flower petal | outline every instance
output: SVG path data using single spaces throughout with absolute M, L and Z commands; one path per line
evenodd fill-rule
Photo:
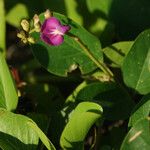
M 50 40 L 52 44 L 52 45 L 57 46 L 63 43 L 64 39 L 62 35 L 51 35 Z
M 50 45 L 57 46 L 63 43 L 64 39 L 62 35 L 58 35 L 44 34 L 45 33 L 41 34 L 41 39 L 45 42 Z
M 45 34 L 41 34 L 40 38 L 41 36 L 41 40 L 50 45 L 52 45 L 51 40 L 50 42 L 50 37 L 49 36 Z
M 55 17 L 51 17 L 51 18 L 46 19 L 43 24 L 41 30 L 43 32 L 48 32 L 48 30 L 53 29 L 54 29 L 61 26 L 61 25 L 60 21 L 56 18 Z
M 61 32 L 65 34 L 67 32 L 71 29 L 71 27 L 66 25 L 65 26 L 61 26 Z

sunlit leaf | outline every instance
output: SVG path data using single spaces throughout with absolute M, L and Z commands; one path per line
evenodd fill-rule
M 82 150 L 84 145 L 83 144 L 85 138 L 88 132 L 91 127 L 96 121 L 97 120 L 101 117 L 102 113 L 102 107 L 99 105 L 95 103 L 91 102 L 82 102 L 76 107 L 67 125 L 66 125 L 64 130 L 61 136 L 60 143 L 62 148 L 65 149 L 75 150 L 79 149 Z
M 145 119 L 145 117 L 143 120 L 143 118 L 137 122 L 130 130 L 124 140 L 121 147 L 121 150 L 148 150 L 150 147 L 150 132 L 149 128 L 150 124 L 150 120 L 149 118 Z
M 131 47 L 133 44 L 133 42 L 131 41 L 126 41 L 122 42 L 119 42 L 111 45 L 103 49 L 103 51 L 107 58 L 111 61 L 110 64 L 115 67 L 121 67 L 123 63 L 123 61 L 125 57 L 129 51 Z
M 122 68 L 124 81 L 126 84 L 128 86 L 134 89 L 140 93 L 142 94 L 146 94 L 150 92 L 150 54 L 150 30 L 146 30 L 139 35 L 136 40 L 124 61 Z
M 4 57 L 0 51 L 0 107 L 6 108 L 7 110 L 11 111 L 16 109 L 18 102 L 18 98 L 17 91 L 15 86 L 14 81 L 12 77 L 8 67 L 6 63 L 6 61 Z

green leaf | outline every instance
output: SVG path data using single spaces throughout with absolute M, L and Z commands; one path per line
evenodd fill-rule
M 12 111 L 16 109 L 18 102 L 18 98 L 17 91 L 15 86 L 14 81 L 12 78 L 11 74 L 7 65 L 4 57 L 0 51 L 0 107 L 2 107 L 10 111 Z
M 124 61 L 122 68 L 124 81 L 126 85 L 134 89 L 140 93 L 142 94 L 146 94 L 150 92 L 150 54 L 150 30 L 146 30 L 139 35 L 136 40 Z
M 125 57 L 128 53 L 130 49 L 133 44 L 133 42 L 131 41 L 122 41 L 124 42 L 119 42 L 111 45 L 103 49 L 103 51 L 106 56 L 111 62 L 111 66 L 117 67 L 121 67 L 124 59 Z
M 63 76 L 67 76 L 68 73 L 71 72 L 77 68 L 79 68 L 82 74 L 85 74 L 90 72 L 96 69 L 97 68 L 96 66 L 87 55 L 85 52 L 75 40 L 67 35 L 64 36 L 64 43 L 59 46 L 51 46 L 47 44 L 39 39 L 40 37 L 39 33 L 33 33 L 33 36 L 38 40 L 35 45 L 34 43 L 32 46 L 33 52 L 38 61 L 50 72 L 57 75 Z M 54 12 L 54 16 L 58 18 L 63 24 L 69 24 L 71 27 L 70 33 L 80 38 L 80 39 L 89 50 L 91 54 L 98 61 L 102 61 L 103 59 L 101 48 L 101 46 L 99 40 L 88 32 L 83 28 L 71 20 L 66 18 L 65 16 L 55 13 Z M 40 19 L 43 23 L 44 19 L 44 17 L 45 16 L 41 15 Z
M 99 103 L 103 108 L 104 112 L 104 117 L 109 120 L 125 119 L 129 117 L 131 110 L 133 109 L 134 103 L 127 92 L 121 87 L 115 83 L 111 82 L 103 82 L 105 83 L 100 82 L 96 82 L 87 84 L 87 83 L 84 82 L 76 88 L 78 89 L 74 91 L 72 95 L 68 97 L 66 102 L 73 102 L 78 103 L 82 101 L 95 101 Z
M 29 17 L 28 16 L 28 10 L 25 4 L 21 3 L 19 3 L 17 4 L 10 9 L 6 16 L 6 21 L 10 24 L 16 27 L 19 27 L 20 25 L 20 23 L 21 19 Z
M 110 14 L 109 13 L 110 8 L 111 6 L 112 0 L 104 0 L 106 1 L 100 0 L 93 0 L 95 1 L 91 0 L 86 0 L 87 4 L 87 6 L 90 12 L 93 12 L 97 10 L 100 10 L 106 15 Z
M 30 119 L 29 118 L 22 115 L 15 114 L 7 111 L 3 109 L 0 109 L 0 147 L 5 150 L 21 150 L 19 149 L 26 150 L 36 150 L 39 140 L 39 138 L 34 130 L 29 127 L 28 124 L 27 124 Z
M 60 143 L 62 148 L 65 149 L 70 149 L 79 150 L 83 149 L 84 140 L 89 130 L 94 123 L 100 118 L 102 114 L 102 110 L 101 106 L 95 103 L 91 102 L 82 102 L 76 107 L 70 119 L 63 132 L 61 136 Z
M 44 5 L 43 7 L 44 3 L 43 0 L 39 0 L 35 2 L 34 0 L 29 1 L 23 0 L 18 0 L 20 1 L 16 0 L 11 1 L 9 0 L 5 0 L 6 17 L 6 20 L 7 22 L 15 27 L 19 27 L 20 25 L 20 23 L 21 19 L 26 18 L 33 17 L 36 12 L 37 14 L 44 10 Z M 47 8 L 46 6 L 45 9 Z M 37 8 L 39 9 L 36 9 Z
M 31 120 L 30 119 L 27 123 L 37 134 L 40 138 L 41 140 L 48 150 L 56 150 L 52 143 L 50 141 L 42 131 L 43 130 L 39 130 L 41 129 Z
M 39 142 L 39 137 L 41 140 L 49 150 L 55 150 L 55 149 L 47 138 L 44 134 L 38 127 L 31 119 L 27 117 L 22 115 L 16 114 L 9 112 L 4 109 L 1 108 L 0 111 L 0 148 L 4 149 L 5 150 L 21 150 L 19 149 L 26 150 L 36 150 Z M 48 143 L 49 141 L 49 145 Z
M 76 0 L 71 0 L 67 1 L 69 0 L 64 0 L 65 4 L 65 7 L 67 8 L 65 8 L 67 12 L 67 16 L 76 22 L 78 22 L 79 25 L 83 25 L 83 21 L 82 16 L 77 10 L 76 7 L 77 9 L 78 3 Z
M 81 13 L 84 18 L 84 24 L 89 27 L 88 29 L 93 33 L 99 37 L 101 42 L 103 46 L 108 46 L 106 45 L 111 44 L 113 39 L 114 39 L 115 29 L 114 23 L 109 19 L 109 13 L 111 8 L 112 0 L 94 0 L 86 0 L 87 6 L 87 10 L 83 10 L 84 13 Z M 86 1 L 82 0 L 84 4 L 84 2 Z M 88 17 L 90 19 L 87 19 L 87 15 Z M 80 9 L 82 10 L 82 6 Z
M 137 122 L 130 130 L 124 140 L 121 147 L 121 150 L 148 150 L 150 147 L 150 129 L 149 131 L 150 124 L 150 120 L 149 118 L 147 119 L 143 118 Z
M 141 118 L 148 117 L 150 112 L 150 94 L 149 94 L 145 96 L 144 96 L 140 102 L 138 103 L 134 109 L 129 121 L 129 126 L 132 126 L 136 124 Z

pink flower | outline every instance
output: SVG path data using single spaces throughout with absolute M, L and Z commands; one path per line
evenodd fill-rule
M 43 24 L 41 28 L 41 39 L 45 42 L 50 45 L 57 46 L 63 43 L 64 39 L 64 34 L 68 32 L 70 30 L 70 26 L 62 25 L 58 19 L 54 17 L 52 17 L 47 19 L 46 19 Z

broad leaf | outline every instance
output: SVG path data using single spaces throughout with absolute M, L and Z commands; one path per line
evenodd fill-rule
M 95 103 L 91 102 L 82 102 L 76 107 L 70 119 L 63 132 L 61 136 L 60 143 L 62 148 L 65 149 L 79 150 L 83 149 L 84 140 L 89 130 L 94 123 L 100 118 L 102 114 L 102 110 L 101 106 Z
M 104 112 L 104 117 L 108 119 L 109 120 L 125 119 L 129 117 L 130 114 L 132 109 L 133 109 L 134 103 L 126 91 L 121 87 L 115 83 L 111 82 L 103 82 L 105 83 L 100 82 L 96 82 L 88 84 L 84 82 L 75 90 L 72 95 L 68 97 L 67 102 L 76 103 L 78 103 L 82 101 L 95 101 L 99 103 L 103 108 Z
M 44 134 L 38 127 L 31 119 L 27 117 L 22 115 L 16 114 L 9 112 L 4 109 L 0 109 L 0 148 L 4 149 L 5 150 L 21 150 L 19 149 L 26 150 L 36 150 L 39 142 L 39 137 L 45 145 L 46 146 L 48 147 L 48 140 L 51 145 L 51 143 L 50 142 Z M 54 150 L 53 146 L 52 145 L 51 149 L 49 145 L 49 150 Z
M 144 96 L 140 102 L 138 103 L 134 109 L 129 121 L 129 126 L 134 126 L 132 125 L 136 124 L 136 122 L 138 122 L 141 118 L 148 117 L 150 113 L 150 94 L 149 94 L 145 96 Z
M 28 124 L 27 124 L 30 119 L 27 117 L 20 115 L 14 114 L 3 109 L 0 109 L 0 147 L 5 150 L 21 150 L 19 149 L 26 150 L 36 150 L 39 140 L 39 138 L 34 130 L 29 127 Z
M 10 111 L 15 110 L 17 106 L 18 101 L 18 97 L 16 88 L 10 72 L 5 60 L 5 59 L 1 52 L 0 53 L 0 107 L 2 107 Z
M 123 66 L 122 66 L 124 82 L 126 83 L 126 85 L 134 89 L 140 93 L 142 94 L 146 94 L 150 92 L 150 30 L 145 30 L 147 31 L 142 32 L 135 41 L 135 42 L 132 47 L 124 61 Z
M 126 41 L 124 42 L 119 42 L 111 45 L 103 49 L 103 51 L 107 58 L 111 61 L 110 64 L 115 67 L 121 67 L 124 59 L 127 54 L 128 53 L 130 49 L 133 44 L 134 43 L 130 41 Z
M 67 35 L 64 36 L 64 43 L 58 46 L 51 46 L 40 40 L 40 36 L 39 33 L 33 33 L 33 35 L 37 40 L 36 44 L 32 45 L 33 52 L 38 61 L 49 71 L 57 75 L 63 76 L 67 76 L 68 73 L 78 68 L 79 68 L 82 74 L 85 74 L 90 72 L 96 69 L 97 67 L 93 62 L 87 55 L 85 52 L 75 40 Z M 92 35 L 83 28 L 71 20 L 66 18 L 65 16 L 55 13 L 54 12 L 54 16 L 58 18 L 64 25 L 64 23 L 70 25 L 71 27 L 70 33 L 80 38 L 80 39 L 88 49 L 93 57 L 98 61 L 102 61 L 103 58 L 101 50 L 101 46 L 98 39 Z M 43 14 L 40 17 L 40 19 L 43 23 L 44 19 L 44 18 Z
M 146 118 L 139 120 L 130 130 L 124 140 L 121 147 L 121 150 L 149 150 L 150 146 L 150 120 L 149 118 L 145 119 Z

